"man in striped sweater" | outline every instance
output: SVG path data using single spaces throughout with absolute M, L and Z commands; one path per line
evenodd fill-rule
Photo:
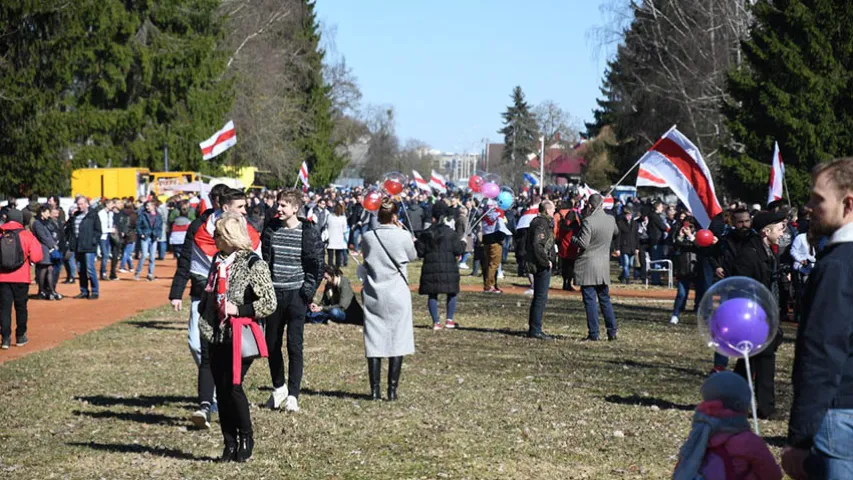
M 287 411 L 299 411 L 298 399 L 303 371 L 303 331 L 307 306 L 311 304 L 322 274 L 323 262 L 323 244 L 319 231 L 309 222 L 298 218 L 297 214 L 302 206 L 302 196 L 298 190 L 291 189 L 280 192 L 277 199 L 278 207 L 277 216 L 267 223 L 262 236 L 262 256 L 269 264 L 278 303 L 275 313 L 266 319 L 266 340 L 269 352 L 269 365 L 274 389 L 267 403 L 267 407 L 278 410 L 283 402 Z M 288 370 L 289 378 L 286 386 L 282 347 L 285 328 L 287 333 Z

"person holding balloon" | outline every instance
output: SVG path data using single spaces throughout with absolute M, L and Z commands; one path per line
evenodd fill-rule
M 695 279 L 697 268 L 697 243 L 708 241 L 705 239 L 701 240 L 698 238 L 700 233 L 710 232 L 706 230 L 695 231 L 694 221 L 691 217 L 684 220 L 675 237 L 674 242 L 673 268 L 677 283 L 677 294 L 674 304 L 673 313 L 669 323 L 674 324 L 679 324 L 679 316 L 686 306 L 691 284 Z

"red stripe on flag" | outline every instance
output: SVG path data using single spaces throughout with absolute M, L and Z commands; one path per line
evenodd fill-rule
M 662 137 L 651 149 L 667 158 L 684 176 L 695 190 L 709 217 L 712 218 L 722 212 L 722 210 L 717 201 L 714 193 L 709 183 L 702 170 L 696 162 L 680 145 L 667 137 Z
M 641 166 L 638 172 L 638 176 L 645 179 L 658 184 L 665 185 L 666 181 L 654 175 L 646 169 Z
M 172 228 L 172 232 L 185 232 L 189 229 L 189 224 L 183 225 L 173 224 Z
M 205 155 L 211 153 L 216 146 L 236 136 L 236 132 L 235 128 L 221 133 L 217 138 L 214 143 L 207 147 L 202 149 L 202 154 Z

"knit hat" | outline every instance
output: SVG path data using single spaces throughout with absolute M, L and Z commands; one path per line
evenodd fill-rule
M 23 223 L 23 216 L 22 212 L 18 210 L 13 208 L 9 208 L 6 212 L 6 222 L 12 222 Z
M 701 388 L 701 393 L 704 401 L 710 401 L 714 400 L 721 401 L 724 407 L 735 412 L 748 412 L 750 407 L 751 399 L 751 392 L 747 381 L 741 376 L 729 371 L 724 371 L 712 375 L 704 382 Z

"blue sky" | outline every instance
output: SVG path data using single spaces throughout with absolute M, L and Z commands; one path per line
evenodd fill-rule
M 400 139 L 417 138 L 442 151 L 480 151 L 483 137 L 500 142 L 501 114 L 509 103 L 513 86 L 521 85 L 531 106 L 547 99 L 553 100 L 579 120 L 591 120 L 606 59 L 590 36 L 590 29 L 606 22 L 599 6 L 604 0 L 481 0 L 317 0 L 318 17 L 323 23 L 336 28 L 335 48 L 337 54 L 344 56 L 357 78 L 363 94 L 362 104 L 389 104 L 395 107 L 397 132 Z

